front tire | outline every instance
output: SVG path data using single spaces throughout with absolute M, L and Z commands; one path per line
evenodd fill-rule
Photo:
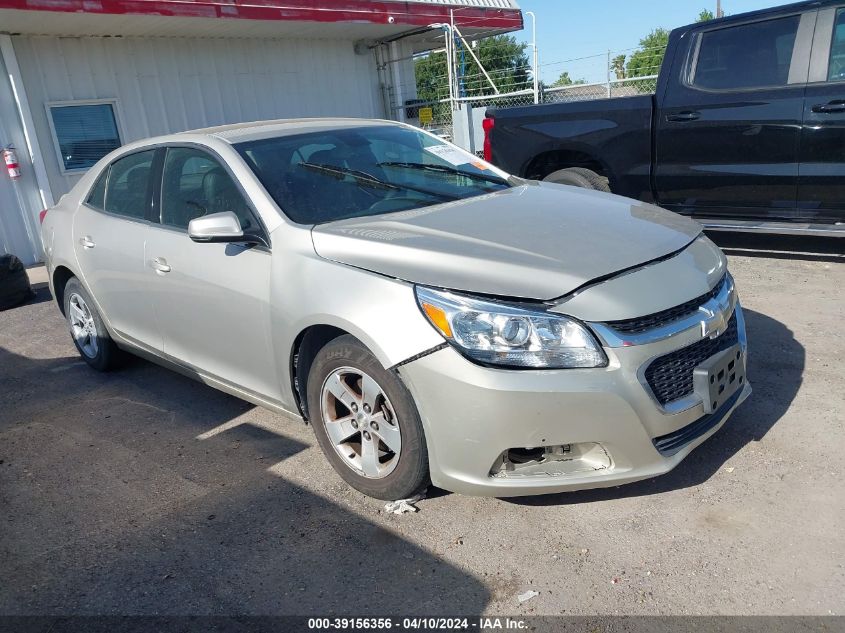
M 403 499 L 420 492 L 428 483 L 428 464 L 426 443 L 421 421 L 411 395 L 397 374 L 385 369 L 366 347 L 349 334 L 330 341 L 318 353 L 309 372 L 307 388 L 309 418 L 322 451 L 333 467 L 348 484 L 366 495 L 385 500 Z
M 610 190 L 608 178 L 604 177 L 589 169 L 577 167 L 572 167 L 556 171 L 546 176 L 543 180 L 545 181 L 574 186 L 610 193 Z
M 64 290 L 64 312 L 69 326 L 72 339 L 78 351 L 87 364 L 98 371 L 108 371 L 115 368 L 119 363 L 120 352 L 110 336 L 100 316 L 90 295 L 77 278 L 71 278 L 67 283 Z

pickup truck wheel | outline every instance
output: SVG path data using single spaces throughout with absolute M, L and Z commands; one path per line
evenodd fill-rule
M 410 394 L 396 373 L 385 369 L 366 347 L 349 334 L 331 341 L 319 351 L 310 370 L 307 385 L 308 407 L 314 432 L 322 451 L 335 470 L 350 485 L 368 496 L 386 500 L 409 498 L 428 484 L 428 462 L 425 438 L 420 417 Z
M 574 186 L 610 193 L 610 190 L 608 178 L 601 176 L 595 172 L 585 168 L 573 167 L 559 170 L 551 173 L 543 179 L 545 181 Z

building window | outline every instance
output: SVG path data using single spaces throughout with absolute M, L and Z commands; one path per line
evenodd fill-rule
M 85 102 L 53 103 L 47 105 L 50 123 L 63 172 L 85 170 L 91 167 L 101 158 L 121 145 L 115 112 L 115 101 L 86 101 Z

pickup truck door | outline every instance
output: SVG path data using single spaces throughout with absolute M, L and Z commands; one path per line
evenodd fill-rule
M 680 45 L 670 68 L 670 78 L 656 116 L 654 186 L 659 204 L 679 212 L 704 217 L 774 218 L 789 219 L 795 215 L 798 174 L 798 155 L 805 86 L 816 10 L 739 23 L 709 25 L 687 34 L 688 46 Z
M 845 222 L 845 6 L 819 9 L 810 65 L 809 79 L 804 104 L 798 187 L 798 211 L 800 219 L 812 222 Z

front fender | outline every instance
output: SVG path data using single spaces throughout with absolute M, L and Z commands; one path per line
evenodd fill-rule
M 271 297 L 271 336 L 284 399 L 293 403 L 291 368 L 292 355 L 298 336 L 309 327 L 323 325 L 338 328 L 358 338 L 387 369 L 444 343 L 442 336 L 431 326 L 417 306 L 413 284 L 321 258 L 314 252 L 309 233 L 287 226 L 283 231 L 287 254 L 274 252 Z M 273 232 L 274 249 L 280 233 Z

